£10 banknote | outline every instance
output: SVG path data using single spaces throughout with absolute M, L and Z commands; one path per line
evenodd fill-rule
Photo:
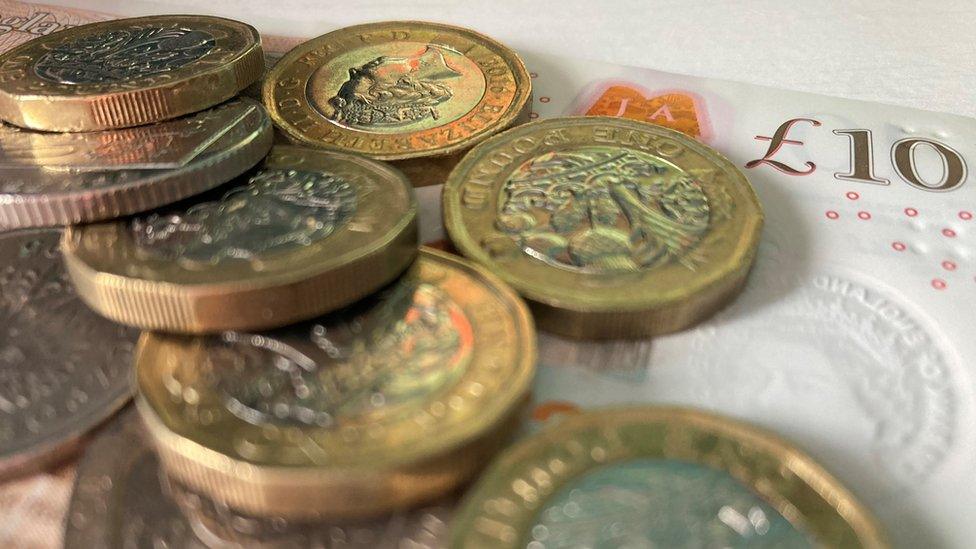
M 644 342 L 582 343 L 541 335 L 541 369 L 536 383 L 537 413 L 629 402 L 680 403 L 722 412 L 768 428 L 801 445 L 843 480 L 879 517 L 897 546 L 965 546 L 976 530 L 963 516 L 976 501 L 976 489 L 964 480 L 976 472 L 973 376 L 976 347 L 968 320 L 976 300 L 976 183 L 970 171 L 976 156 L 976 121 L 964 117 L 671 74 L 644 69 L 529 55 L 539 116 L 574 114 L 621 116 L 662 124 L 690 135 L 720 150 L 746 174 L 762 200 L 766 221 L 757 263 L 744 294 L 723 312 L 693 330 Z
M 976 394 L 973 383 L 976 346 L 971 318 L 976 300 L 976 146 L 976 121 L 970 118 L 579 60 L 521 52 L 534 78 L 533 118 L 569 115 L 618 116 L 660 124 L 687 134 L 721 151 L 745 173 L 760 196 L 767 220 L 755 269 L 743 295 L 714 318 L 693 329 L 653 340 L 599 343 L 573 341 L 542 334 L 533 416 L 536 422 L 591 407 L 627 403 L 683 404 L 720 412 L 772 430 L 809 452 L 844 482 L 877 514 L 896 546 L 966 546 L 976 535 L 976 523 L 968 519 L 976 498 Z M 112 15 L 0 1 L 0 50 L 65 27 L 108 18 Z M 443 240 L 439 185 L 419 189 L 422 239 Z M 266 50 L 280 53 L 302 38 L 266 36 Z M 230 9 L 221 15 L 248 20 Z M 631 137 L 620 133 L 607 139 L 625 141 Z

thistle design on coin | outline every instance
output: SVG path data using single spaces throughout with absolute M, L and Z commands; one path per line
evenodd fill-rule
M 693 250 L 707 231 L 712 213 L 700 183 L 673 165 L 659 158 L 636 151 L 606 147 L 581 147 L 574 150 L 544 153 L 525 162 L 510 175 L 503 185 L 496 226 L 508 235 L 529 255 L 557 266 L 592 271 L 631 271 L 650 268 L 662 262 L 676 260 L 691 269 L 701 260 Z
M 34 70 L 38 76 L 55 83 L 73 84 L 111 83 L 151 75 L 161 74 L 186 65 L 207 55 L 216 46 L 215 37 L 204 29 L 168 28 L 150 25 L 111 30 L 101 35 L 86 36 L 53 46 L 51 50 L 40 58 L 34 66 Z
M 230 258 L 247 260 L 268 251 L 281 251 L 297 246 L 306 246 L 326 238 L 350 219 L 356 211 L 357 197 L 355 189 L 349 182 L 350 177 L 326 172 L 278 168 L 263 170 L 251 177 L 247 184 L 231 190 L 219 201 L 196 204 L 181 214 L 156 214 L 133 220 L 132 227 L 135 241 L 141 251 L 174 260 L 216 263 Z
M 610 117 L 566 117 L 525 124 L 489 138 L 466 155 L 448 177 L 442 196 L 445 226 L 452 241 L 463 254 L 488 266 L 535 304 L 535 319 L 543 329 L 570 336 L 600 339 L 646 337 L 682 330 L 715 312 L 741 289 L 756 254 L 763 219 L 761 206 L 749 182 L 735 166 L 717 152 L 677 132 L 656 125 Z

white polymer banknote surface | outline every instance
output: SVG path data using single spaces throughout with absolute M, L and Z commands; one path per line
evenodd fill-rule
M 720 412 L 771 429 L 809 452 L 843 480 L 879 517 L 896 546 L 965 546 L 976 534 L 976 525 L 966 519 L 976 500 L 976 430 L 972 376 L 976 353 L 976 331 L 971 320 L 976 302 L 976 179 L 971 172 L 976 161 L 976 121 L 969 118 L 551 56 L 527 54 L 523 56 L 534 77 L 534 118 L 583 114 L 624 116 L 662 124 L 689 133 L 725 154 L 747 175 L 761 198 L 766 218 L 758 259 L 745 292 L 728 308 L 695 329 L 647 341 L 591 343 L 540 335 L 540 366 L 534 389 L 539 418 L 553 411 L 628 403 L 683 404 Z M 443 238 L 438 186 L 418 189 L 422 205 L 422 234 L 427 241 Z
M 665 125 L 689 134 L 722 152 L 746 174 L 761 198 L 766 219 L 758 260 L 744 294 L 713 318 L 688 331 L 651 340 L 591 343 L 540 334 L 540 366 L 534 389 L 536 418 L 575 409 L 626 403 L 684 404 L 722 413 L 768 428 L 811 454 L 840 479 L 878 516 L 891 541 L 900 547 L 967 546 L 976 536 L 976 522 L 970 520 L 976 499 L 976 411 L 973 380 L 976 358 L 976 173 L 976 119 L 554 56 L 521 52 L 534 78 L 534 118 L 591 114 L 629 117 Z M 444 239 L 440 214 L 440 185 L 418 189 L 424 241 Z M 227 2 L 207 10 L 261 26 Z M 20 34 L 57 19 L 59 11 L 35 8 L 17 17 L 49 13 Z M 268 39 L 271 48 L 286 48 L 293 40 Z M 8 11 L 21 3 L 0 2 Z

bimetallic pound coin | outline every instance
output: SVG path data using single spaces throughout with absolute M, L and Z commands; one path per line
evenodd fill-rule
M 463 254 L 488 267 L 530 300 L 540 328 L 563 335 L 591 338 L 647 337 L 683 329 L 714 313 L 741 290 L 755 257 L 763 220 L 762 208 L 749 182 L 733 164 L 715 151 L 675 131 L 647 123 L 608 117 L 574 117 L 548 120 L 527 124 L 498 135 L 473 149 L 452 172 L 443 190 L 444 221 L 451 240 Z
M 62 264 L 59 250 L 60 230 L 33 230 L 0 233 L 0 477 L 5 478 L 40 470 L 70 455 L 84 435 L 118 410 L 131 396 L 130 372 L 133 348 L 139 332 L 109 322 L 92 313 L 76 296 Z
M 65 521 L 64 545 L 66 549 L 152 549 L 167 548 L 196 549 L 240 547 L 251 549 L 305 549 L 310 547 L 344 549 L 437 549 L 445 546 L 454 502 L 447 501 L 410 511 L 367 521 L 347 521 L 292 522 L 277 516 L 254 516 L 240 513 L 169 477 L 160 471 L 157 458 L 147 441 L 145 430 L 132 410 L 118 418 L 92 441 L 79 465 L 74 490 Z
M 775 436 L 737 421 L 690 409 L 663 407 L 635 407 L 587 412 L 571 416 L 506 450 L 466 495 L 452 525 L 451 548 L 513 548 L 548 549 L 570 547 L 616 548 L 621 547 L 888 547 L 874 517 L 839 482 L 805 454 Z
M 417 254 L 416 203 L 410 183 L 397 170 L 365 158 L 338 152 L 284 146 L 274 147 L 261 168 L 238 186 L 184 207 L 102 224 L 72 227 L 65 232 L 64 256 L 79 295 L 95 310 L 114 321 L 147 329 L 186 333 L 198 333 L 237 329 L 253 330 L 271 328 L 314 317 L 346 305 L 382 287 L 404 271 Z
M 168 473 L 190 487 L 243 512 L 262 515 L 273 514 L 290 519 L 349 518 L 377 515 L 443 497 L 471 476 L 502 446 L 517 424 L 532 381 L 536 355 L 534 330 L 525 304 L 499 280 L 468 261 L 426 248 L 405 276 L 386 289 L 346 310 L 309 322 L 261 334 L 230 332 L 204 337 L 145 334 L 135 358 L 139 409 Z
M 461 152 L 501 130 L 527 118 L 531 99 L 531 81 L 524 65 L 514 52 L 489 38 L 466 29 L 433 23 L 400 21 L 368 24 L 341 29 L 303 43 L 287 53 L 268 75 L 262 94 L 276 124 L 295 142 L 364 154 L 380 160 L 403 162 L 403 168 L 417 185 L 430 184 L 438 172 L 446 173 L 443 163 L 455 164 Z M 429 164 L 434 175 L 427 174 Z
M 142 127 L 83 133 L 57 133 L 37 132 L 0 124 L 0 228 L 51 226 L 95 222 L 153 209 L 211 189 L 232 179 L 258 163 L 272 146 L 272 124 L 263 107 L 250 99 L 238 99 L 186 117 Z
M 263 57 L 258 32 L 249 25 L 224 18 L 183 15 L 170 15 L 121 19 L 84 25 L 30 40 L 0 55 L 0 119 L 22 127 L 51 131 L 87 131 L 128 127 L 158 122 L 202 110 L 232 98 L 262 75 Z

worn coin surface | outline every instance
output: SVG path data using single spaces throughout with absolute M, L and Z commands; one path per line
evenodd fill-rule
M 65 457 L 75 449 L 79 439 L 121 407 L 131 397 L 130 368 L 137 331 L 114 324 L 95 315 L 76 296 L 64 270 L 59 251 L 60 230 L 32 230 L 0 233 L 0 477 L 4 478 L 39 470 Z
M 741 289 L 755 257 L 763 220 L 762 208 L 749 182 L 733 164 L 715 151 L 675 131 L 647 123 L 608 117 L 569 117 L 530 123 L 494 137 L 473 149 L 452 172 L 443 190 L 444 222 L 451 239 L 463 254 L 487 266 L 531 301 L 540 328 L 565 335 L 595 338 L 644 337 L 680 330 L 714 313 Z
M 167 471 L 186 484 L 246 513 L 279 515 L 287 518 L 360 517 L 401 509 L 446 495 L 477 471 L 504 442 L 519 418 L 535 369 L 535 336 L 528 310 L 517 295 L 495 277 L 463 259 L 426 248 L 405 276 L 382 292 L 338 313 L 264 334 L 230 332 L 204 337 L 146 334 L 140 342 L 136 360 L 138 409 L 147 425 Z
M 458 153 L 528 116 L 532 85 L 524 64 L 514 52 L 489 38 L 467 29 L 434 23 L 401 21 L 347 27 L 305 42 L 287 53 L 268 75 L 263 88 L 264 101 L 277 125 L 293 140 L 302 143 L 354 152 L 389 161 L 424 158 L 456 163 Z M 426 170 L 415 162 L 404 162 L 404 170 L 422 179 Z M 430 182 L 415 180 L 416 185 Z
M 258 31 L 245 23 L 217 17 L 182 15 L 169 15 L 123 19 L 87 24 L 33 39 L 0 55 L 0 119 L 22 127 L 51 131 L 84 131 L 128 127 L 157 122 L 201 110 L 230 99 L 261 76 L 263 69 L 263 58 Z
M 452 526 L 451 546 L 457 548 L 670 547 L 887 547 L 886 542 L 873 516 L 837 480 L 806 455 L 779 438 L 743 423 L 692 409 L 665 407 L 637 407 L 594 411 L 571 416 L 506 450 L 466 495 Z
M 37 132 L 0 124 L 0 227 L 11 228 L 64 225 L 112 219 L 162 206 L 213 188 L 228 181 L 258 163 L 272 146 L 272 126 L 264 107 L 251 99 L 236 99 L 205 111 L 170 121 L 134 128 L 82 133 L 59 133 Z
M 67 549 L 105 548 L 156 549 L 163 547 L 193 549 L 239 547 L 258 549 L 303 549 L 308 547 L 354 549 L 437 549 L 445 546 L 453 501 L 446 501 L 404 513 L 398 513 L 367 521 L 347 521 L 293 522 L 277 516 L 263 517 L 240 513 L 160 472 L 157 458 L 146 439 L 146 434 L 134 412 L 125 412 L 93 440 L 79 465 L 74 490 L 65 521 L 64 543 Z
M 258 171 L 229 191 L 194 201 L 192 205 L 107 223 L 72 227 L 66 230 L 63 249 L 67 266 L 80 295 L 93 309 L 112 320 L 146 329 L 186 333 L 198 333 L 232 329 L 263 329 L 281 326 L 340 308 L 382 287 L 406 269 L 417 252 L 416 203 L 411 186 L 402 174 L 384 164 L 345 153 L 276 145 Z

